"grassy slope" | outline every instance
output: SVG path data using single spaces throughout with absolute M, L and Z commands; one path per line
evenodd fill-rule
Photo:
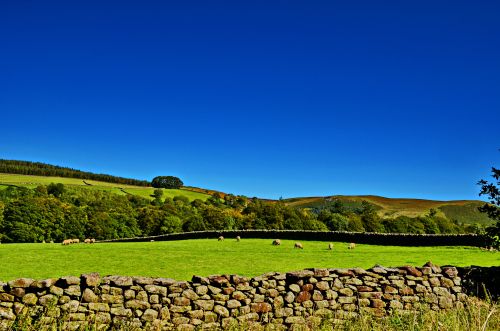
M 94 189 L 104 190 L 123 195 L 126 194 L 131 194 L 141 196 L 150 199 L 152 194 L 153 194 L 154 188 L 104 182 L 88 180 L 84 181 L 81 179 L 57 177 L 10 174 L 0 173 L 0 187 L 10 185 L 23 186 L 33 188 L 39 185 L 46 185 L 52 183 L 61 183 L 65 185 L 78 186 Z M 188 197 L 191 200 L 197 199 L 206 200 L 210 195 L 182 189 L 163 189 L 164 193 L 164 197 L 172 197 L 180 195 Z
M 358 245 L 355 250 L 347 250 L 347 243 L 334 243 L 334 251 L 327 250 L 327 242 L 303 241 L 304 250 L 293 249 L 293 241 L 283 240 L 281 246 L 271 246 L 271 240 L 243 238 L 241 243 L 229 238 L 220 243 L 215 239 L 135 243 L 99 243 L 92 245 L 81 244 L 69 246 L 63 246 L 59 244 L 0 244 L 0 254 L 2 261 L 0 268 L 0 280 L 4 281 L 20 277 L 42 278 L 72 275 L 96 271 L 103 275 L 112 274 L 154 276 L 169 277 L 181 280 L 189 280 L 193 274 L 206 275 L 226 273 L 253 276 L 272 271 L 288 271 L 311 267 L 358 267 L 368 268 L 376 264 L 388 266 L 397 266 L 409 264 L 419 266 L 430 260 L 440 265 L 449 264 L 460 266 L 471 265 L 491 266 L 500 264 L 500 253 L 484 252 L 477 248 L 465 247 L 407 247 Z
M 364 200 L 374 205 L 379 215 L 385 217 L 395 217 L 403 215 L 413 217 L 428 214 L 431 208 L 438 210 L 438 215 L 443 216 L 466 223 L 476 223 L 489 224 L 493 222 L 476 209 L 485 203 L 484 202 L 473 200 L 441 201 L 417 199 L 389 198 L 367 195 L 369 196 L 333 196 L 326 199 L 322 197 L 317 197 L 297 198 L 285 200 L 288 204 L 293 206 L 310 208 L 322 206 L 328 203 L 328 199 L 338 199 L 345 203 L 352 204 L 359 203 Z
M 287 204 L 297 207 L 310 208 L 322 206 L 328 203 L 328 199 L 339 199 L 345 203 L 352 206 L 360 205 L 361 201 L 365 200 L 374 205 L 379 215 L 385 217 L 395 217 L 403 215 L 413 217 L 428 214 L 431 208 L 437 209 L 439 215 L 465 223 L 474 223 L 489 224 L 493 222 L 483 214 L 477 211 L 477 207 L 481 206 L 484 202 L 471 200 L 449 201 L 440 201 L 416 199 L 406 199 L 388 198 L 376 196 L 334 196 L 326 198 L 318 197 L 295 198 L 284 200 Z M 0 189 L 5 188 L 2 184 L 24 186 L 33 188 L 41 184 L 46 185 L 52 183 L 62 183 L 66 185 L 82 186 L 87 188 L 104 190 L 119 194 L 132 194 L 151 199 L 154 188 L 87 180 L 85 182 L 91 185 L 86 185 L 83 180 L 71 178 L 9 174 L 0 173 Z M 186 187 L 180 190 L 164 190 L 164 197 L 173 197 L 179 195 L 186 196 L 191 200 L 198 199 L 205 200 L 216 191 L 190 187 Z M 225 193 L 218 192 L 223 196 Z

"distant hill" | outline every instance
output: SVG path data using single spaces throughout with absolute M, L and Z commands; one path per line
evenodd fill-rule
M 474 200 L 438 201 L 432 200 L 403 198 L 389 198 L 371 195 L 359 196 L 347 196 L 340 195 L 324 197 L 302 197 L 282 200 L 288 205 L 293 207 L 314 209 L 324 208 L 334 204 L 337 199 L 347 208 L 355 209 L 361 207 L 362 201 L 370 203 L 379 215 L 384 218 L 395 218 L 399 216 L 417 217 L 429 214 L 430 210 L 434 209 L 438 215 L 464 224 L 477 223 L 488 225 L 494 222 L 476 209 L 485 202 Z M 51 183 L 59 183 L 109 191 L 121 195 L 130 194 L 152 199 L 154 189 L 148 181 L 126 178 L 103 174 L 98 174 L 36 162 L 9 160 L 0 160 L 0 190 L 10 185 L 29 187 L 33 188 L 39 185 L 47 185 Z M 197 199 L 205 200 L 217 193 L 222 199 L 226 193 L 208 189 L 187 186 L 177 190 L 171 189 L 163 189 L 164 197 L 185 196 L 191 201 Z
M 438 216 L 443 216 L 451 220 L 456 220 L 461 223 L 471 223 L 490 224 L 494 222 L 485 215 L 477 210 L 478 207 L 484 205 L 483 201 L 474 200 L 437 201 L 433 200 L 402 198 L 389 198 L 369 195 L 363 196 L 347 196 L 337 195 L 339 196 L 295 198 L 283 200 L 288 205 L 303 208 L 320 208 L 327 207 L 332 204 L 337 200 L 348 208 L 356 208 L 361 206 L 361 202 L 365 201 L 371 204 L 375 209 L 379 216 L 386 218 L 395 218 L 399 216 L 407 216 L 411 217 L 422 216 L 428 214 L 431 208 L 436 210 Z
M 100 181 L 111 183 L 123 184 L 139 186 L 150 186 L 150 182 L 145 180 L 141 180 L 126 178 L 104 174 L 98 174 L 74 169 L 66 167 L 57 166 L 38 162 L 23 161 L 17 160 L 8 160 L 0 159 L 0 173 L 17 174 L 24 175 L 47 176 L 84 179 Z

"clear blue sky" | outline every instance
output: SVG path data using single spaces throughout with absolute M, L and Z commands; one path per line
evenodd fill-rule
M 270 198 L 338 194 L 374 194 L 383 196 L 440 199 L 478 199 L 476 181 L 489 176 L 490 166 L 500 166 L 500 1 L 154 1 L 4 1 L 0 2 L 0 158 L 39 161 L 96 172 L 145 179 L 160 175 L 177 175 L 187 184 L 240 194 Z

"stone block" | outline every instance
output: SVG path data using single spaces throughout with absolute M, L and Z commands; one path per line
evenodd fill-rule
M 8 285 L 12 288 L 28 288 L 34 281 L 33 279 L 27 278 L 20 278 L 8 282 Z

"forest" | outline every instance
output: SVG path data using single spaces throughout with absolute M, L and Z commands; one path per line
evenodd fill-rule
M 148 236 L 187 231 L 254 229 L 299 230 L 418 233 L 478 233 L 484 230 L 479 225 L 461 224 L 436 215 L 432 210 L 425 216 L 412 218 L 404 216 L 393 218 L 380 218 L 371 204 L 364 202 L 358 205 L 346 205 L 339 201 L 335 201 L 327 207 L 311 209 L 291 207 L 280 201 L 267 201 L 228 194 L 223 197 L 216 193 L 206 201 L 196 200 L 190 201 L 185 197 L 163 198 L 162 189 L 157 189 L 152 200 L 133 195 L 121 195 L 101 190 L 90 190 L 83 187 L 67 186 L 59 184 L 41 185 L 33 189 L 11 186 L 0 190 L 0 242 L 59 242 L 68 238 L 78 238 L 113 239 L 140 236 Z
M 57 166 L 38 162 L 23 161 L 15 160 L 8 160 L 0 159 L 0 173 L 5 173 L 26 175 L 45 176 L 51 176 L 73 178 L 92 180 L 121 184 L 143 186 L 149 186 L 151 182 L 144 180 L 140 180 L 120 177 L 104 174 L 98 174 L 90 172 L 82 171 L 66 167 Z

